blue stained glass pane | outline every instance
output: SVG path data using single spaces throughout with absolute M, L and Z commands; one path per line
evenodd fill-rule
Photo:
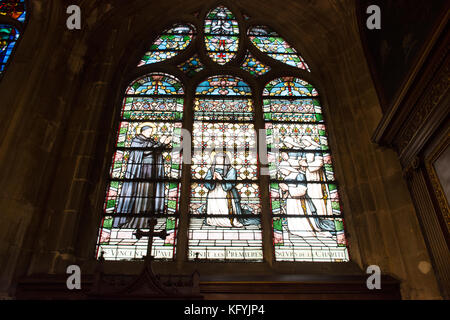
M 9 59 L 16 43 L 16 42 L 20 35 L 17 29 L 11 26 L 7 25 L 0 25 L 0 72 L 4 71 L 5 66 Z
M 215 76 L 211 77 L 199 84 L 196 90 L 196 95 L 215 95 L 226 96 L 247 95 L 251 95 L 251 90 L 249 86 L 243 80 L 236 77 L 228 76 Z

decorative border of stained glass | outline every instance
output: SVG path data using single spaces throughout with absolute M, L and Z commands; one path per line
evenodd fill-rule
M 225 75 L 220 75 L 218 76 L 213 76 L 202 82 L 197 86 L 196 91 L 196 95 L 209 95 L 232 96 L 247 95 L 251 95 L 251 89 L 241 78 Z
M 184 93 L 182 85 L 179 80 L 172 76 L 164 74 L 158 73 L 151 74 L 153 75 L 146 76 L 134 81 L 129 87 L 126 92 L 127 95 L 181 95 Z
M 318 96 L 318 92 L 312 85 L 305 81 L 301 79 L 294 77 L 281 77 L 283 78 L 278 78 L 271 81 L 266 85 L 263 91 L 263 96 L 283 96 L 290 97 L 294 96 L 305 97 L 309 97 Z

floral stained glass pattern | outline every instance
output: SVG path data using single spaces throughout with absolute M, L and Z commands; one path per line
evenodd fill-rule
M 183 88 L 181 84 L 178 80 L 173 77 L 167 75 L 161 74 L 152 74 L 152 75 L 144 77 L 133 82 L 129 87 L 126 92 L 127 95 L 180 95 L 184 93 Z
M 19 33 L 17 29 L 11 26 L 7 25 L 0 25 L 0 72 L 3 71 L 10 57 L 16 43 L 19 37 Z
M 25 4 L 25 0 L 2 0 L 0 3 L 0 15 L 8 16 L 21 22 L 25 22 L 26 11 Z
M 225 77 L 213 77 L 201 83 L 197 89 L 197 95 L 208 94 L 206 98 L 195 98 L 194 117 L 192 171 L 189 238 L 189 259 L 262 261 L 262 236 L 261 232 L 259 187 L 257 170 L 256 135 L 253 123 L 253 100 L 244 97 L 251 94 L 250 88 L 239 78 Z M 223 78 L 223 82 L 216 82 L 217 78 Z M 232 98 L 238 94 L 242 97 Z
M 149 218 L 156 218 L 157 222 L 154 230 L 165 230 L 167 235 L 162 239 L 154 236 L 151 254 L 157 259 L 173 259 L 175 255 L 176 237 L 179 212 L 181 167 L 182 163 L 181 138 L 181 122 L 183 115 L 183 88 L 178 80 L 168 75 L 155 73 L 136 80 L 128 87 L 123 105 L 116 146 L 110 172 L 110 179 L 104 209 L 104 218 L 101 225 L 97 253 L 104 252 L 103 256 L 107 260 L 127 260 L 140 259 L 147 254 L 148 239 L 142 238 L 138 240 L 134 235 L 137 229 L 148 230 Z
M 191 42 L 194 36 L 195 30 L 193 26 L 189 25 L 175 25 L 175 26 L 167 30 L 157 38 L 150 48 L 150 51 L 146 52 L 144 56 L 138 65 L 139 66 L 160 62 L 166 60 L 175 56 L 187 48 L 187 47 Z
M 196 90 L 196 95 L 209 95 L 228 96 L 251 95 L 251 90 L 249 86 L 245 82 L 238 78 L 230 76 L 222 75 L 224 76 L 215 76 L 211 77 L 204 81 L 199 84 Z
M 284 77 L 273 80 L 267 84 L 263 92 L 263 96 L 283 96 L 290 97 L 294 96 L 301 97 L 309 97 L 318 96 L 318 92 L 312 85 L 305 81 L 301 79 L 293 77 Z
M 220 6 L 210 11 L 206 18 L 204 31 L 205 35 L 205 43 L 207 52 L 211 59 L 217 63 L 222 65 L 232 60 L 235 56 L 238 50 L 239 40 L 239 29 L 237 21 L 229 9 L 223 6 Z
M 273 226 L 275 257 L 277 261 L 349 261 L 344 232 L 344 222 L 340 206 L 338 190 L 328 145 L 326 130 L 316 89 L 304 80 L 291 77 L 286 77 L 273 80 L 265 87 L 263 104 L 267 138 L 270 182 L 269 192 L 273 218 Z
M 183 63 L 179 65 L 178 64 L 178 68 L 191 77 L 195 75 L 197 73 L 204 69 L 204 67 L 199 58 L 197 55 L 195 55 Z
M 250 52 L 248 52 L 246 57 L 241 67 L 242 69 L 247 71 L 251 74 L 255 76 L 262 75 L 270 71 L 270 67 L 265 65 L 261 62 L 257 60 L 252 56 Z
M 265 26 L 257 26 L 250 28 L 248 35 L 252 43 L 261 51 L 267 54 L 272 58 L 297 68 L 303 69 L 310 71 L 309 67 L 303 59 L 297 52 L 294 48 L 289 45 L 285 40 L 272 30 Z

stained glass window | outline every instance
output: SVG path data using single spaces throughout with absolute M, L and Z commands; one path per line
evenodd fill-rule
M 194 55 L 194 56 L 190 58 L 186 61 L 178 66 L 179 70 L 180 69 L 187 74 L 187 75 L 192 77 L 194 75 L 204 69 L 204 67 L 199 58 L 198 55 Z
M 17 29 L 9 25 L 0 25 L 0 72 L 3 71 L 8 61 L 16 43 L 19 37 L 19 33 Z
M 193 146 L 191 191 L 189 241 L 189 259 L 230 260 L 238 260 L 261 261 L 263 257 L 262 252 L 262 241 L 260 217 L 260 206 L 256 146 L 256 136 L 253 122 L 254 110 L 250 87 L 240 79 L 230 76 L 219 76 L 209 78 L 197 87 L 194 111 Z
M 258 26 L 250 28 L 248 35 L 252 43 L 261 51 L 267 54 L 272 58 L 280 61 L 284 63 L 298 68 L 303 69 L 310 71 L 309 67 L 303 59 L 292 46 L 291 46 L 281 37 L 277 33 L 265 26 Z
M 156 218 L 156 231 L 166 231 L 162 238 L 153 237 L 150 253 L 156 259 L 174 259 L 178 238 L 188 242 L 188 252 L 176 253 L 189 260 L 260 262 L 273 257 L 263 256 L 262 215 L 268 214 L 276 261 L 314 261 L 343 262 L 349 260 L 344 232 L 344 222 L 322 108 L 318 91 L 309 83 L 295 76 L 295 68 L 290 70 L 291 76 L 279 77 L 263 84 L 260 76 L 268 77 L 272 69 L 279 65 L 278 60 L 291 66 L 310 71 L 304 60 L 281 36 L 264 26 L 250 27 L 249 40 L 240 42 L 238 20 L 226 6 L 218 6 L 209 11 L 204 21 L 198 21 L 199 15 L 194 13 L 189 21 L 194 25 L 179 22 L 158 37 L 140 63 L 148 74 L 135 80 L 127 87 L 121 108 L 121 115 L 108 183 L 97 247 L 97 256 L 103 251 L 106 260 L 138 260 L 148 253 L 148 237 L 137 239 L 135 234 L 138 229 L 147 231 L 150 218 Z M 184 59 L 171 59 L 192 44 L 199 49 L 202 43 L 197 41 L 205 41 L 206 53 L 195 51 Z M 204 39 L 194 39 L 196 27 L 204 23 Z M 215 63 L 223 65 L 236 59 L 224 68 L 226 74 L 216 74 Z M 185 87 L 193 101 L 186 102 L 188 112 L 184 113 Z M 182 160 L 190 159 L 185 167 L 190 171 L 181 176 Z M 267 137 L 257 140 L 256 125 Z M 262 113 L 264 121 L 262 125 L 254 117 Z M 269 198 L 262 198 L 259 190 L 268 191 Z M 262 92 L 262 101 L 253 96 L 254 92 Z M 186 206 L 180 206 L 181 194 L 185 196 Z M 261 158 L 268 158 L 267 171 L 265 163 L 258 163 Z M 268 151 L 261 157 L 257 150 L 265 150 L 265 144 Z M 173 70 L 184 83 L 170 74 Z M 269 57 L 264 58 L 253 45 Z M 190 146 L 188 153 L 182 138 Z M 202 74 L 212 75 L 199 80 Z M 188 113 L 193 119 L 183 119 Z M 190 141 L 185 137 L 188 129 Z
M 220 6 L 210 11 L 206 18 L 204 31 L 205 35 L 205 41 L 207 52 L 211 59 L 221 65 L 225 64 L 235 57 L 237 50 L 238 52 L 239 38 L 239 30 L 238 23 L 231 11 L 224 6 Z
M 242 69 L 247 71 L 253 75 L 255 76 L 260 75 L 262 75 L 270 71 L 270 67 L 257 60 L 252 56 L 250 52 L 247 52 L 246 58 L 245 59 L 241 67 Z
M 272 210 L 275 257 L 277 261 L 348 261 L 348 257 L 338 191 L 327 139 L 327 135 L 317 91 L 307 82 L 292 76 L 272 80 L 264 89 L 263 111 L 266 123 L 270 181 L 270 201 Z
M 14 48 L 20 36 L 20 32 L 18 29 L 19 27 L 15 25 L 9 24 L 8 19 L 12 18 L 13 19 L 19 22 L 19 25 L 25 21 L 26 12 L 25 7 L 25 0 L 9 0 L 7 1 L 0 1 L 0 73 L 3 72 L 10 58 Z
M 193 26 L 187 24 L 185 25 L 175 25 L 171 28 L 167 30 L 156 39 L 150 48 L 149 52 L 146 52 L 144 56 L 138 65 L 139 66 L 160 62 L 166 60 L 175 56 L 185 49 L 191 42 L 194 36 L 195 30 Z
M 110 179 L 104 209 L 104 215 L 98 241 L 98 254 L 103 250 L 105 260 L 128 260 L 139 259 L 147 254 L 148 239 L 144 237 L 139 240 L 133 235 L 138 228 L 147 231 L 150 216 L 157 219 L 156 231 L 166 230 L 167 235 L 164 240 L 157 237 L 153 239 L 152 255 L 157 259 L 174 259 L 175 253 L 180 194 L 181 160 L 181 122 L 183 114 L 183 87 L 177 79 L 168 75 L 154 73 L 134 81 L 127 89 L 123 104 L 116 146 L 110 172 Z
M 25 0 L 2 0 L 0 3 L 0 15 L 8 16 L 21 22 L 24 22 L 26 13 L 25 6 Z

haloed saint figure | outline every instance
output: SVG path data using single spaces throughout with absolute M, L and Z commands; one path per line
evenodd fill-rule
M 125 174 L 125 180 L 122 186 L 116 211 L 118 216 L 114 218 L 113 225 L 114 228 L 148 228 L 148 218 L 133 217 L 132 215 L 145 214 L 163 214 L 165 203 L 165 183 L 161 181 L 164 177 L 164 165 L 162 151 L 170 142 L 172 138 L 165 136 L 156 136 L 156 126 L 152 123 L 142 123 L 136 129 L 136 134 L 131 143 L 129 156 Z
M 237 171 L 231 165 L 230 159 L 226 153 L 219 153 L 212 155 L 212 164 L 207 173 L 204 184 L 208 191 L 206 207 L 206 213 L 208 216 L 204 223 L 211 226 L 228 227 L 242 227 L 246 225 L 259 225 L 259 219 L 246 216 L 245 215 L 253 214 L 248 210 L 241 207 L 241 201 L 239 193 L 236 187 Z

